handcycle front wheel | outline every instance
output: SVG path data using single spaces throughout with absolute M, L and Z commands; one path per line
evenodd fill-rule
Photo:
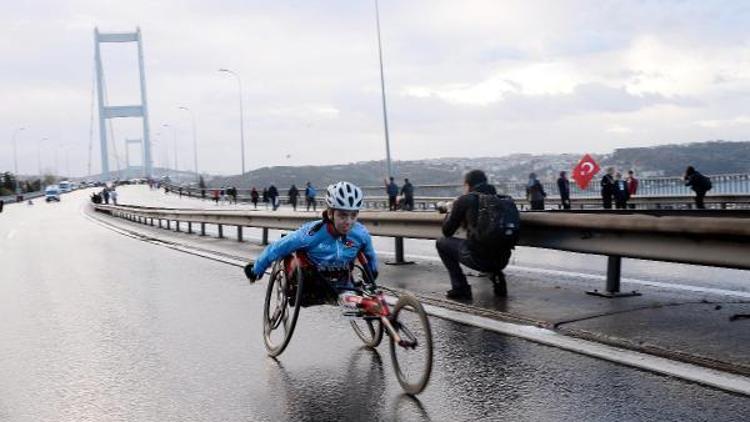
M 390 321 L 396 334 L 401 338 L 399 342 L 394 335 L 390 334 L 390 345 L 392 361 L 396 376 L 404 391 L 408 394 L 415 395 L 424 390 L 431 376 L 433 360 L 433 348 L 431 328 L 425 311 L 420 302 L 413 295 L 405 294 L 399 297 L 393 311 Z
M 303 283 L 301 270 L 294 270 L 290 278 L 286 273 L 282 259 L 274 263 L 267 287 L 263 312 L 263 340 L 269 356 L 275 357 L 281 354 L 289 343 L 294 331 L 299 313 L 301 303 Z
M 350 323 L 356 335 L 361 339 L 365 346 L 372 348 L 377 347 L 382 340 L 384 328 L 379 318 L 367 317 L 351 319 Z M 355 265 L 353 271 L 354 284 L 359 289 L 363 289 L 366 284 L 372 283 L 372 278 L 369 272 L 361 265 Z
M 357 335 L 367 347 L 372 348 L 377 347 L 380 343 L 382 339 L 384 329 L 379 317 L 373 318 L 362 318 L 351 319 L 350 323 L 354 331 Z

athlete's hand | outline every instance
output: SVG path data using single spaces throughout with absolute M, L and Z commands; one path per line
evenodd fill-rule
M 244 267 L 244 271 L 247 278 L 251 283 L 253 283 L 262 277 L 256 276 L 253 270 L 253 264 L 251 263 L 249 264 L 248 264 Z

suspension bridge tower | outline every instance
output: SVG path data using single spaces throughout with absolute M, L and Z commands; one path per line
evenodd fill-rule
M 110 176 L 106 123 L 108 119 L 123 118 L 141 118 L 143 126 L 142 145 L 144 177 L 150 178 L 152 174 L 152 162 L 145 77 L 141 31 L 138 27 L 134 33 L 100 33 L 97 27 L 94 31 L 95 47 L 96 81 L 97 89 L 102 177 L 107 181 Z M 132 105 L 110 105 L 105 103 L 105 96 L 106 88 L 104 84 L 104 74 L 100 49 L 100 43 L 137 43 L 139 73 L 140 79 L 140 104 Z

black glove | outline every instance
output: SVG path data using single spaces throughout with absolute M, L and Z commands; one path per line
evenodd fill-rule
M 244 271 L 247 278 L 252 284 L 256 281 L 261 278 L 256 276 L 253 270 L 253 264 L 251 263 L 249 264 L 248 264 L 244 267 Z

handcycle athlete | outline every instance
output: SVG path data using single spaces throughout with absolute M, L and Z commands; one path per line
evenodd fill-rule
M 270 356 L 278 356 L 287 346 L 293 333 L 300 307 L 324 304 L 338 304 L 350 321 L 355 332 L 368 347 L 375 347 L 380 343 L 384 330 L 390 337 L 391 353 L 398 380 L 407 393 L 416 394 L 423 390 L 429 379 L 432 363 L 432 349 L 431 330 L 424 309 L 414 296 L 402 293 L 392 310 L 374 281 L 378 277 L 377 258 L 369 232 L 357 219 L 364 198 L 360 188 L 349 182 L 342 181 L 327 187 L 325 200 L 327 207 L 321 219 L 307 223 L 268 246 L 255 261 L 245 267 L 245 274 L 251 282 L 261 279 L 267 269 L 272 267 L 264 304 L 264 341 Z

